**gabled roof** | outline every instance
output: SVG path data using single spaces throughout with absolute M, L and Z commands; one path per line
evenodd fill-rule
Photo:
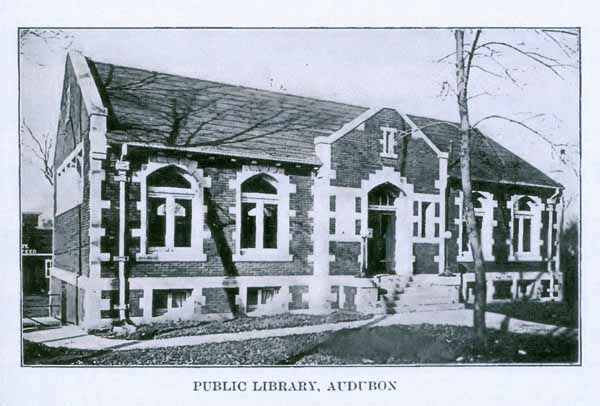
M 87 60 L 104 102 L 109 111 L 108 126 L 108 142 L 136 142 L 164 147 L 186 147 L 194 150 L 218 154 L 314 164 L 321 164 L 315 154 L 314 137 L 329 135 L 368 109 L 363 107 L 207 81 L 96 62 Z
M 527 184 L 554 187 L 563 187 L 560 184 L 526 161 L 480 132 L 475 130 L 472 137 L 472 162 L 471 166 L 472 172 L 472 179 L 482 181 Z M 408 116 L 434 144 L 442 151 L 450 153 L 449 160 L 449 176 L 460 179 L 460 136 L 458 123 L 410 115 Z
M 344 133 L 343 129 L 376 109 L 286 94 L 97 62 L 87 59 L 88 63 L 104 105 L 108 110 L 108 142 L 137 144 L 162 148 L 182 148 L 205 153 L 317 165 L 321 164 L 315 152 L 315 138 Z M 489 138 L 477 132 L 473 139 L 472 175 L 475 180 L 529 184 L 553 187 L 562 187 L 541 171 Z M 460 141 L 456 123 L 416 116 L 407 115 L 440 151 L 451 153 L 449 176 L 461 177 L 458 162 Z

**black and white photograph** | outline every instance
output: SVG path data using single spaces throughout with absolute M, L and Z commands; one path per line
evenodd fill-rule
M 101 28 L 19 27 L 18 34 L 22 366 L 135 367 L 163 366 L 407 366 L 580 365 L 580 221 L 581 217 L 580 60 L 581 31 L 576 27 L 452 28 Z

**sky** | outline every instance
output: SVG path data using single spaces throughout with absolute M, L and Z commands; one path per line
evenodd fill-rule
M 96 29 L 92 30 L 63 30 L 57 38 L 46 32 L 40 37 L 29 35 L 21 42 L 20 65 L 21 119 L 37 134 L 56 135 L 66 51 L 77 50 L 98 61 L 324 99 L 368 107 L 387 106 L 412 114 L 458 121 L 458 111 L 453 89 L 455 81 L 454 56 L 442 59 L 456 49 L 452 30 L 366 29 L 262 30 L 222 29 L 136 30 Z M 474 60 L 470 83 L 470 108 L 471 124 L 489 115 L 499 115 L 522 121 L 539 134 L 504 120 L 491 119 L 481 123 L 480 129 L 487 135 L 525 159 L 565 186 L 565 196 L 570 202 L 566 217 L 577 218 L 579 203 L 579 179 L 574 170 L 579 164 L 579 73 L 577 68 L 576 37 L 569 35 L 549 35 L 533 30 L 485 29 L 478 43 L 503 42 L 542 56 L 541 60 L 554 65 L 556 60 L 567 66 L 555 68 L 556 74 L 529 57 L 501 45 L 493 56 L 478 55 Z M 39 164 L 29 147 L 33 145 L 27 135 L 22 135 L 21 161 L 22 211 L 40 211 L 51 216 L 53 191 L 39 169 Z M 549 142 L 564 145 L 569 165 L 561 164 Z M 466 41 L 471 41 L 473 33 L 467 32 Z

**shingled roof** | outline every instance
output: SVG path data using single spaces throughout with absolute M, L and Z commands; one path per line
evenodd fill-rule
M 362 107 L 195 79 L 96 62 L 87 59 L 104 102 L 109 111 L 108 142 L 136 142 L 175 147 L 189 147 L 210 153 L 313 164 L 321 164 L 315 154 L 314 138 L 332 133 L 368 109 Z
M 104 103 L 109 113 L 107 138 L 109 142 L 137 143 L 159 147 L 186 147 L 198 151 L 214 154 L 321 165 L 315 153 L 314 139 L 319 136 L 328 136 L 369 109 L 364 107 L 220 83 L 87 60 Z M 518 182 L 555 187 L 561 186 L 542 172 L 489 138 L 478 132 L 473 141 L 473 157 L 472 172 L 474 180 Z M 458 160 L 460 138 L 456 123 L 409 115 L 409 117 L 431 140 L 442 151 L 451 152 L 449 175 L 460 178 L 460 165 L 451 165 Z
M 471 147 L 472 159 L 471 169 L 472 179 L 480 181 L 503 182 L 513 183 L 517 182 L 536 185 L 555 187 L 563 187 L 561 185 L 523 159 L 480 132 L 475 130 L 472 137 Z M 460 142 L 459 123 L 410 115 L 408 116 L 423 133 L 442 151 L 450 153 L 449 160 L 449 177 L 460 178 Z

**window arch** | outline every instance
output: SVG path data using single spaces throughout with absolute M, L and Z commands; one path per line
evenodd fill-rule
M 183 170 L 177 167 L 171 165 L 152 172 L 148 177 L 147 182 L 148 187 L 170 187 L 188 189 L 192 188 L 189 180 L 185 178 Z
M 369 207 L 373 208 L 382 207 L 393 207 L 395 203 L 401 192 L 397 187 L 387 182 L 372 189 L 368 194 L 368 201 Z
M 497 223 L 494 219 L 494 207 L 497 207 L 497 202 L 495 201 L 492 193 L 484 191 L 473 191 L 472 196 L 476 225 L 480 235 L 481 245 L 484 258 L 487 261 L 494 261 L 493 248 L 494 241 L 493 234 L 493 230 Z M 473 257 L 471 251 L 466 223 L 464 216 L 464 206 L 463 202 L 464 196 L 461 191 L 460 194 L 459 246 L 459 260 L 464 261 L 472 261 Z
M 240 249 L 278 249 L 278 222 L 279 200 L 277 188 L 277 181 L 271 176 L 264 174 L 260 174 L 251 177 L 242 183 L 241 188 L 241 230 Z
M 473 192 L 472 194 L 472 198 L 473 204 L 475 209 L 484 209 L 483 204 L 485 197 L 484 195 L 478 192 Z
M 174 165 L 170 165 L 153 171 L 147 178 L 146 215 L 147 226 L 146 231 L 147 246 L 150 251 L 172 251 L 178 248 L 190 248 L 192 244 L 192 228 L 194 211 L 193 206 L 193 201 L 196 196 L 196 192 L 193 187 L 194 178 L 182 169 Z
M 525 257 L 534 255 L 536 242 L 539 250 L 539 234 L 537 228 L 536 214 L 539 210 L 537 203 L 531 198 L 527 196 L 521 196 L 513 203 L 512 240 L 513 255 L 516 257 Z

